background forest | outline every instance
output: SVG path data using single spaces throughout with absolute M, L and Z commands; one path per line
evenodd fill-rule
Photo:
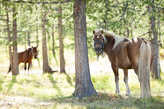
M 75 88 L 75 50 L 74 7 L 76 0 L 0 0 L 0 76 L 0 99 L 2 103 L 0 101 L 0 107 L 13 108 L 37 108 L 41 109 L 52 108 L 75 108 L 73 109 L 107 108 L 115 107 L 119 109 L 138 109 L 147 107 L 150 108 L 157 108 L 162 109 L 164 101 L 164 87 L 164 74 L 161 72 L 164 72 L 164 14 L 164 0 L 86 0 L 86 14 L 85 12 L 86 19 L 87 45 L 90 71 L 93 84 L 96 90 L 100 94 L 97 97 L 85 98 L 80 102 L 77 98 L 73 98 L 71 94 L 72 94 Z M 101 56 L 98 61 L 93 46 L 93 29 L 104 29 L 115 33 L 122 37 L 126 37 L 130 39 L 133 37 L 143 37 L 154 42 L 154 53 L 157 57 L 157 61 L 153 62 L 157 64 L 154 68 L 156 73 L 152 73 L 151 81 L 152 93 L 153 98 L 147 101 L 146 102 L 138 99 L 139 95 L 139 83 L 135 74 L 130 72 L 129 77 L 129 82 L 132 93 L 132 97 L 118 96 L 113 94 L 115 90 L 113 72 L 110 67 L 110 63 L 105 55 Z M 19 64 L 19 70 L 14 73 L 20 72 L 17 77 L 7 74 L 11 59 L 11 54 L 15 56 L 14 52 L 20 52 L 33 46 L 38 46 L 39 55 L 37 59 L 33 59 L 32 65 L 29 71 L 24 71 L 24 64 Z M 120 88 L 122 92 L 125 91 L 124 83 L 120 81 Z M 123 74 L 121 72 L 120 77 L 121 81 L 122 81 Z M 125 95 L 124 92 L 120 95 Z

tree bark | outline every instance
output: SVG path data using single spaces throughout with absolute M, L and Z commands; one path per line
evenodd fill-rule
M 13 67 L 13 55 L 11 45 L 12 38 L 11 40 L 10 26 L 9 23 L 10 22 L 9 17 L 8 8 L 6 5 L 6 19 L 7 31 L 8 37 L 9 47 L 8 45 L 9 52 L 9 56 L 10 62 L 9 60 L 10 66 L 9 65 L 10 68 L 8 69 L 12 70 L 13 69 L 12 65 Z
M 59 50 L 60 64 L 60 73 L 65 73 L 65 65 L 64 52 L 63 36 L 62 32 L 63 34 L 62 20 L 62 8 L 60 3 L 58 10 L 58 16 L 59 14 L 58 19 L 58 26 L 59 40 Z
M 39 21 L 39 17 L 37 15 L 37 19 L 36 30 L 36 46 L 39 46 L 39 23 L 38 25 Z M 38 6 L 37 9 L 38 11 Z
M 58 65 L 58 62 L 56 57 L 55 46 L 55 41 L 54 36 L 55 38 L 54 33 L 54 23 L 52 26 L 52 50 L 53 56 L 57 65 Z
M 46 14 L 47 14 L 45 10 L 42 14 L 42 49 L 43 63 L 43 71 L 44 73 L 49 72 L 51 72 L 52 71 L 49 65 L 48 57 L 47 50 L 47 45 L 46 32 L 46 27 L 45 29 L 46 21 Z
M 75 0 L 74 5 L 74 26 L 75 44 L 75 67 L 76 77 L 75 90 L 73 95 L 80 98 L 88 96 L 91 96 L 97 94 L 92 83 L 90 76 L 89 64 L 88 59 L 88 51 L 87 42 L 86 25 L 86 0 Z
M 12 44 L 13 48 L 13 61 L 12 70 L 12 74 L 15 75 L 19 73 L 18 57 L 17 48 L 17 17 L 16 19 L 17 15 L 17 14 L 15 6 L 13 6 L 13 46 Z
M 40 48 L 39 47 L 39 24 L 37 23 L 36 27 L 36 47 Z M 38 57 L 37 60 L 39 66 L 40 68 L 40 59 Z M 37 16 L 37 22 L 39 21 L 39 18 Z
M 155 79 L 160 79 L 160 64 L 159 51 L 158 36 L 156 27 L 155 16 L 154 14 L 155 12 L 154 0 L 150 1 L 152 2 L 150 8 L 149 9 L 151 16 L 150 14 L 151 28 L 153 37 L 152 44 L 152 52 L 153 50 L 152 54 L 153 58 L 151 69 L 152 67 L 152 77 Z
M 39 31 L 38 27 L 39 28 L 37 24 L 37 29 L 36 40 L 36 46 L 39 46 Z
M 128 39 L 130 36 L 130 32 L 128 26 L 127 28 L 126 31 L 127 29 L 127 34 L 126 35 Z
M 108 30 L 109 29 L 108 22 L 108 18 L 107 18 L 109 10 L 109 0 L 105 0 L 104 3 L 105 1 L 105 15 L 104 19 L 105 17 L 104 21 L 105 25 L 105 30 Z
M 27 35 L 27 44 L 29 48 L 31 45 L 30 36 L 30 32 L 28 30 Z

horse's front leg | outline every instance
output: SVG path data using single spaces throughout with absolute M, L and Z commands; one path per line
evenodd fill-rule
M 126 88 L 126 95 L 129 96 L 130 94 L 130 90 L 128 84 L 128 69 L 124 69 L 124 81 Z
M 115 93 L 119 95 L 120 94 L 119 83 L 119 78 L 118 67 L 117 67 L 114 65 L 112 65 L 112 67 L 115 77 L 116 90 Z
M 26 72 L 26 61 L 24 65 L 24 69 Z
M 31 66 L 31 63 L 33 62 L 29 62 L 28 65 L 28 72 Z

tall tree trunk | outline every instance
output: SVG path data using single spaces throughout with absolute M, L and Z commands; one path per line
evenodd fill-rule
M 40 48 L 38 47 L 39 45 L 39 23 L 38 25 L 39 18 L 37 16 L 37 20 L 36 31 L 36 47 Z M 37 60 L 39 66 L 40 68 L 40 59 L 38 57 Z
M 46 11 L 43 11 L 42 16 L 42 49 L 43 63 L 43 71 L 44 73 L 49 72 L 51 72 L 52 71 L 49 65 L 48 58 L 47 49 L 47 45 L 46 32 L 46 27 L 45 29 L 46 21 L 46 13 L 47 15 Z
M 90 76 L 89 64 L 88 59 L 88 51 L 87 42 L 86 25 L 86 0 L 75 0 L 74 5 L 74 26 L 75 44 L 75 67 L 76 77 L 75 90 L 73 95 L 80 98 L 87 96 L 91 96 L 95 94 L 96 94 L 96 92 L 92 83 Z
M 57 65 L 58 65 L 58 62 L 56 57 L 55 46 L 55 41 L 54 36 L 55 38 L 54 33 L 54 23 L 52 26 L 52 50 L 53 56 Z
M 58 26 L 59 40 L 59 49 L 60 63 L 60 73 L 65 73 L 65 65 L 64 52 L 63 36 L 62 32 L 63 34 L 62 20 L 62 8 L 60 3 L 58 10 L 58 16 L 59 14 L 58 19 Z
M 28 30 L 27 35 L 27 44 L 29 48 L 31 45 L 30 36 L 30 32 Z
M 11 57 L 13 57 L 11 45 L 11 40 L 12 42 L 11 36 L 10 27 L 9 22 L 10 22 L 9 18 L 8 7 L 6 5 L 6 18 L 7 32 L 8 36 L 9 48 L 8 47 L 9 51 L 9 55 L 10 63 L 9 61 L 10 65 L 10 68 L 8 69 L 12 70 L 13 69 L 12 65 L 13 67 L 13 58 Z
M 109 29 L 108 24 L 108 18 L 107 17 L 109 9 L 109 0 L 105 0 L 105 10 L 106 8 L 105 13 L 105 17 L 104 21 L 105 25 L 105 30 L 108 30 Z
M 39 46 L 39 17 L 37 15 L 37 19 L 36 30 L 36 46 Z M 38 6 L 36 7 L 37 9 L 38 11 Z
M 37 23 L 37 27 L 35 28 L 37 28 L 36 35 L 36 46 L 39 46 L 39 28 Z
M 17 17 L 16 19 L 17 14 L 15 6 L 13 6 L 13 61 L 12 70 L 12 74 L 15 75 L 19 73 L 18 57 L 17 48 Z
M 150 14 L 151 28 L 153 37 L 152 44 L 152 48 L 153 52 L 152 53 L 153 57 L 152 66 L 152 77 L 155 79 L 160 79 L 160 64 L 159 51 L 158 36 L 156 27 L 155 16 L 154 14 L 155 12 L 154 0 L 151 0 L 152 3 L 151 4 L 150 9 L 149 7 Z
M 128 26 L 126 30 L 127 30 L 127 33 L 126 35 L 129 39 L 130 35 L 130 32 Z

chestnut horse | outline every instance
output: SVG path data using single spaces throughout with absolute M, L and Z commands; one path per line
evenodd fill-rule
M 19 52 L 18 55 L 18 66 L 20 63 L 24 63 L 25 64 L 24 68 L 26 71 L 26 65 L 28 62 L 28 71 L 30 69 L 32 62 L 33 57 L 36 58 L 37 58 L 38 54 L 37 47 L 33 47 L 29 48 L 26 50 L 22 52 Z M 8 74 L 11 70 L 11 63 L 8 71 Z
M 137 63 L 144 61 L 142 60 L 141 60 L 140 56 L 142 53 L 146 54 L 146 57 L 150 57 L 148 60 L 151 60 L 151 52 L 151 47 L 149 42 L 142 38 L 133 38 L 132 40 L 126 39 L 128 38 L 119 37 L 112 33 L 101 30 L 94 30 L 93 32 L 94 48 L 98 56 L 102 54 L 104 52 L 106 53 L 111 63 L 111 66 L 115 76 L 116 92 L 116 94 L 120 94 L 119 83 L 119 74 L 118 70 L 119 68 L 123 69 L 124 73 L 124 81 L 126 88 L 126 95 L 130 95 L 130 90 L 128 84 L 128 69 L 134 69 L 135 72 L 138 76 L 138 72 L 139 64 Z M 144 47 L 149 51 L 146 53 L 144 53 L 143 49 L 141 49 L 141 44 L 144 45 L 149 45 Z M 149 48 L 146 48 L 147 47 Z

